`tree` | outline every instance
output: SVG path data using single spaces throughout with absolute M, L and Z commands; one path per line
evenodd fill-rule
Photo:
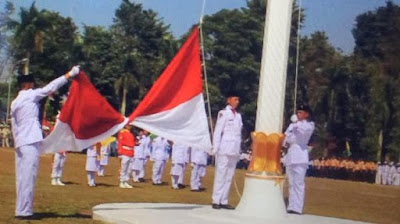
M 359 15 L 356 20 L 356 26 L 353 30 L 353 34 L 356 40 L 355 55 L 365 60 L 364 64 L 368 64 L 374 73 L 369 73 L 370 93 L 370 102 L 369 106 L 372 110 L 371 117 L 369 121 L 369 136 L 363 140 L 363 145 L 367 148 L 369 143 L 373 146 L 379 146 L 379 136 L 382 136 L 381 153 L 381 160 L 385 160 L 387 155 L 392 161 L 398 157 L 400 150 L 400 92 L 398 87 L 400 83 L 400 66 L 398 62 L 398 53 L 400 50 L 400 7 L 389 0 L 385 6 L 369 12 Z
M 20 60 L 23 58 L 28 58 L 30 63 L 25 66 L 29 66 L 30 72 L 34 73 L 37 85 L 40 86 L 63 74 L 71 68 L 77 61 L 75 57 L 77 33 L 77 28 L 73 23 L 71 18 L 66 18 L 62 17 L 57 13 L 44 10 L 39 11 L 33 3 L 29 9 L 21 8 L 19 20 L 14 20 L 9 22 L 10 31 L 13 32 L 13 36 L 10 40 L 10 45 L 14 60 Z M 58 91 L 65 93 L 68 87 L 64 87 Z M 43 107 L 45 101 L 43 99 Z
M 5 5 L 4 10 L 3 12 L 0 12 L 0 76 L 3 75 L 3 72 L 9 62 L 10 54 L 8 46 L 7 40 L 9 36 L 8 29 L 9 24 L 11 20 L 11 16 L 14 12 L 14 8 L 13 4 L 9 1 L 7 1 Z
M 114 23 L 111 28 L 112 37 L 113 41 L 112 48 L 117 53 L 110 63 L 113 72 L 117 75 L 113 85 L 116 87 L 120 86 L 118 82 L 124 80 L 133 81 L 124 87 L 131 86 L 130 90 L 126 94 L 126 107 L 128 111 L 138 104 L 140 100 L 147 92 L 150 88 L 153 82 L 174 55 L 177 47 L 172 35 L 169 30 L 169 26 L 165 25 L 158 17 L 157 13 L 151 10 L 144 10 L 141 4 L 132 3 L 128 0 L 124 0 L 116 11 L 114 21 Z M 120 99 L 121 104 L 124 100 Z M 120 95 L 124 97 L 125 93 Z

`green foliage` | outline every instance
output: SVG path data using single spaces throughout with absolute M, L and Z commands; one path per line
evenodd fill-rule
M 381 160 L 385 160 L 387 157 L 393 160 L 398 158 L 400 145 L 400 106 L 399 102 L 400 96 L 400 92 L 398 87 L 400 83 L 400 66 L 398 62 L 398 53 L 400 50 L 400 29 L 400 7 L 389 0 L 385 6 L 380 8 L 375 11 L 365 13 L 357 17 L 356 22 L 356 26 L 353 31 L 356 42 L 355 55 L 365 61 L 365 67 L 369 67 L 368 74 L 368 80 L 370 87 L 369 95 L 370 99 L 368 106 L 371 110 L 369 115 L 368 128 L 368 133 L 362 141 L 363 146 L 367 148 L 374 148 L 375 151 L 380 150 Z M 381 144 L 378 139 L 381 132 L 382 138 Z

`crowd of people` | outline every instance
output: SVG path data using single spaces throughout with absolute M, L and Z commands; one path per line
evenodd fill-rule
M 104 176 L 106 166 L 109 164 L 109 159 L 112 143 L 117 141 L 117 150 L 120 161 L 119 188 L 133 188 L 131 183 L 136 183 L 145 182 L 145 179 L 151 179 L 153 185 L 159 186 L 166 184 L 162 181 L 162 177 L 165 171 L 165 165 L 168 160 L 171 160 L 172 164 L 170 172 L 171 178 L 171 188 L 177 190 L 185 188 L 184 179 L 185 170 L 191 166 L 190 189 L 194 192 L 199 192 L 205 190 L 202 186 L 201 180 L 205 176 L 208 154 L 203 150 L 193 147 L 189 147 L 169 141 L 164 138 L 159 136 L 151 135 L 147 131 L 143 130 L 138 131 L 135 138 L 133 129 L 131 125 L 127 125 L 118 133 L 117 138 L 111 139 L 106 139 L 105 141 L 97 143 L 86 150 L 86 166 L 85 168 L 87 173 L 88 185 L 92 187 L 96 187 L 95 176 Z M 54 154 L 51 184 L 62 186 L 66 185 L 61 181 L 62 172 L 66 158 L 66 152 L 62 151 Z M 147 174 L 148 178 L 146 178 L 145 168 L 149 161 L 153 161 L 151 174 Z
M 310 161 L 309 168 L 307 172 L 307 176 L 314 177 L 329 178 L 333 179 L 346 180 L 357 181 L 380 184 L 387 185 L 399 185 L 400 177 L 400 162 L 396 165 L 392 162 L 384 162 L 383 164 L 370 161 L 365 161 L 361 160 L 355 161 L 351 159 L 343 158 L 345 159 L 340 159 L 334 157 L 326 159 L 321 158 Z

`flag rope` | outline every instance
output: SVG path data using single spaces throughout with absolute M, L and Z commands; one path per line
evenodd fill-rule
M 295 79 L 294 96 L 293 113 L 295 113 L 297 104 L 297 94 L 298 82 L 299 58 L 300 48 L 299 50 L 300 44 L 300 39 L 301 33 L 300 35 L 301 27 L 301 14 L 302 0 L 299 0 L 298 13 L 297 29 L 297 33 L 296 52 L 296 56 Z

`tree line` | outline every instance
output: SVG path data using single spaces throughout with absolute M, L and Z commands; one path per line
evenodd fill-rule
M 289 117 L 293 112 L 294 95 L 297 94 L 298 101 L 309 104 L 313 110 L 312 117 L 316 124 L 316 130 L 311 143 L 313 147 L 312 157 L 331 156 L 350 157 L 354 159 L 379 160 L 397 160 L 400 152 L 400 96 L 399 81 L 400 65 L 397 61 L 400 44 L 400 7 L 389 0 L 384 7 L 358 15 L 352 31 L 356 45 L 352 54 L 346 55 L 331 45 L 324 31 L 318 31 L 310 35 L 301 37 L 299 61 L 298 92 L 294 92 L 297 25 L 297 15 L 301 12 L 301 26 L 307 18 L 306 13 L 295 4 L 293 8 L 293 13 L 286 94 L 285 117 Z M 151 87 L 154 81 L 172 58 L 191 30 L 179 38 L 173 36 L 169 26 L 152 9 L 144 9 L 141 4 L 123 0 L 115 12 L 112 25 L 108 27 L 84 25 L 80 31 L 71 17 L 62 17 L 58 12 L 37 8 L 34 3 L 28 8 L 21 8 L 15 20 L 16 10 L 11 2 L 7 2 L 5 8 L 0 15 L 0 49 L 1 53 L 0 71 L 4 70 L 7 59 L 15 62 L 24 58 L 29 58 L 29 70 L 36 75 L 38 86 L 46 83 L 66 71 L 74 64 L 80 64 L 98 90 L 118 110 L 123 114 L 129 114 Z M 224 9 L 212 15 L 205 16 L 203 20 L 204 45 L 210 95 L 211 111 L 215 119 L 216 114 L 225 104 L 224 96 L 228 91 L 235 90 L 241 94 L 241 111 L 244 117 L 245 137 L 254 130 L 260 66 L 262 53 L 262 44 L 267 0 L 249 0 L 246 7 L 230 10 Z M 57 99 L 68 90 L 64 88 L 55 96 L 56 100 L 49 107 L 47 115 L 52 117 L 60 106 Z M 7 85 L 0 85 L 3 100 Z M 13 95 L 17 91 L 14 80 Z

